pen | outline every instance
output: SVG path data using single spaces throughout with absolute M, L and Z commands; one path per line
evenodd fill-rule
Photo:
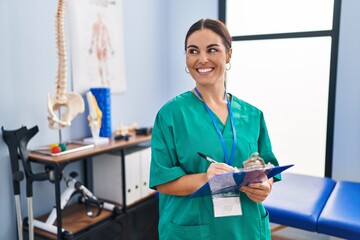
M 216 163 L 218 162 L 213 159 L 209 157 L 202 153 L 198 152 L 197 152 L 201 157 L 212 163 Z
M 212 163 L 217 163 L 217 161 L 209 157 L 202 153 L 198 152 L 197 151 L 198 155 L 199 155 L 206 160 Z M 233 168 L 235 172 L 239 172 L 239 169 L 237 167 L 233 167 Z

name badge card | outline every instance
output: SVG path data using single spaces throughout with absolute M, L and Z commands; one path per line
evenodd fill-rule
M 239 216 L 242 215 L 241 203 L 239 194 L 233 195 L 219 194 L 217 195 L 213 195 L 212 200 L 213 200 L 214 212 L 214 216 L 217 217 L 235 216 Z

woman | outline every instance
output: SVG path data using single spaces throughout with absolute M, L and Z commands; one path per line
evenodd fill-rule
M 274 165 L 279 165 L 272 151 L 271 145 L 262 112 L 253 106 L 226 92 L 225 85 L 225 71 L 230 68 L 230 62 L 232 53 L 231 42 L 231 37 L 225 25 L 218 20 L 202 19 L 191 25 L 185 39 L 186 63 L 186 70 L 195 81 L 195 88 L 172 99 L 161 108 L 157 114 L 152 133 L 152 156 L 150 174 L 150 187 L 159 191 L 159 211 L 160 217 L 158 226 L 160 239 L 252 239 L 270 239 L 270 229 L 268 215 L 261 202 L 265 200 L 271 190 L 273 181 L 280 180 L 280 176 L 274 179 L 267 179 L 261 183 L 254 183 L 240 189 L 240 193 L 225 196 L 220 195 L 191 198 L 189 196 L 215 175 L 228 172 L 234 171 L 234 167 L 243 168 L 242 162 L 248 159 L 252 153 L 259 152 L 266 163 L 270 162 Z M 218 161 L 210 164 L 199 156 L 196 152 L 201 152 Z

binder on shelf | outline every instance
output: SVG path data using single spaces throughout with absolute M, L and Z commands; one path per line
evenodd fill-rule
M 241 169 L 239 171 L 216 175 L 207 182 L 200 188 L 195 192 L 188 197 L 192 198 L 225 193 L 229 193 L 233 192 L 234 193 L 239 192 L 239 188 L 244 185 L 249 185 L 247 184 L 261 182 L 266 180 L 264 173 L 265 171 L 267 178 L 271 178 L 280 173 L 293 166 L 293 165 L 288 165 L 271 167 L 267 167 L 263 169 L 255 169 L 251 170 Z
M 131 205 L 151 195 L 155 191 L 150 189 L 148 185 L 150 161 L 151 157 L 151 149 L 142 147 L 136 150 L 130 149 L 125 155 L 125 183 L 123 183 L 122 178 L 123 178 L 122 173 L 121 156 L 107 153 L 94 156 L 92 164 L 93 166 L 93 188 L 95 195 L 110 201 L 123 205 L 124 203 L 124 196 L 126 199 L 126 206 Z M 125 197 L 123 194 L 122 188 L 125 188 Z
M 125 155 L 125 163 L 126 187 L 125 185 L 126 191 L 126 204 L 127 206 L 132 204 L 140 200 L 141 198 L 141 188 L 140 190 L 141 184 L 141 171 L 140 173 L 141 166 L 140 151 L 138 151 Z

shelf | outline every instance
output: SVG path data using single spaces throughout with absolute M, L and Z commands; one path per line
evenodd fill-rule
M 86 149 L 57 156 L 52 156 L 35 151 L 29 151 L 29 160 L 32 162 L 41 164 L 52 167 L 54 170 L 55 174 L 59 174 L 69 164 L 79 160 L 87 162 L 92 160 L 95 156 L 107 153 L 116 153 L 120 155 L 119 161 L 120 165 L 121 176 L 125 176 L 125 166 L 124 153 L 125 151 L 140 145 L 148 144 L 151 140 L 151 135 L 147 136 L 142 136 L 132 135 L 128 141 L 111 139 L 108 143 L 97 145 L 91 148 Z M 99 216 L 92 218 L 88 217 L 85 211 L 85 206 L 81 203 L 77 203 L 66 206 L 64 210 L 61 210 L 61 216 L 57 216 L 61 221 L 61 228 L 73 235 L 74 239 L 81 239 L 86 236 L 90 236 L 112 223 L 117 216 L 125 215 L 126 210 L 126 206 L 118 206 L 120 205 L 113 202 L 122 210 L 116 215 L 111 211 L 104 209 Z M 50 232 L 35 227 L 34 232 L 36 236 L 47 239 L 61 239 L 62 236 L 58 236 Z M 55 177 L 55 197 L 58 203 L 61 197 L 60 177 Z M 88 164 L 91 167 L 85 166 L 88 173 L 87 180 L 85 183 L 89 185 L 92 191 L 92 165 Z M 124 187 L 116 191 L 121 191 L 123 198 L 123 202 L 126 203 L 126 195 Z M 44 215 L 35 219 L 45 222 L 49 215 Z M 145 200 L 155 195 L 151 195 L 144 198 L 143 200 Z M 134 205 L 139 204 L 142 200 L 138 200 Z M 28 226 L 24 223 L 24 229 L 27 230 Z M 57 204 L 57 212 L 61 208 Z M 57 221 L 53 225 L 57 228 Z M 127 180 L 123 180 L 124 184 Z M 111 201 L 105 201 L 110 203 Z
M 111 218 L 113 215 L 112 211 L 106 210 L 104 209 L 99 216 L 93 218 L 87 217 L 83 203 L 76 203 L 68 206 L 62 211 L 62 223 L 63 229 L 70 232 L 74 235 L 89 228 L 94 225 Z M 36 235 L 39 235 L 48 239 L 57 239 L 57 235 L 53 234 L 41 229 L 35 228 L 34 231 Z M 36 219 L 45 222 L 48 216 L 49 215 L 44 215 Z M 56 227 L 56 222 L 54 224 Z

